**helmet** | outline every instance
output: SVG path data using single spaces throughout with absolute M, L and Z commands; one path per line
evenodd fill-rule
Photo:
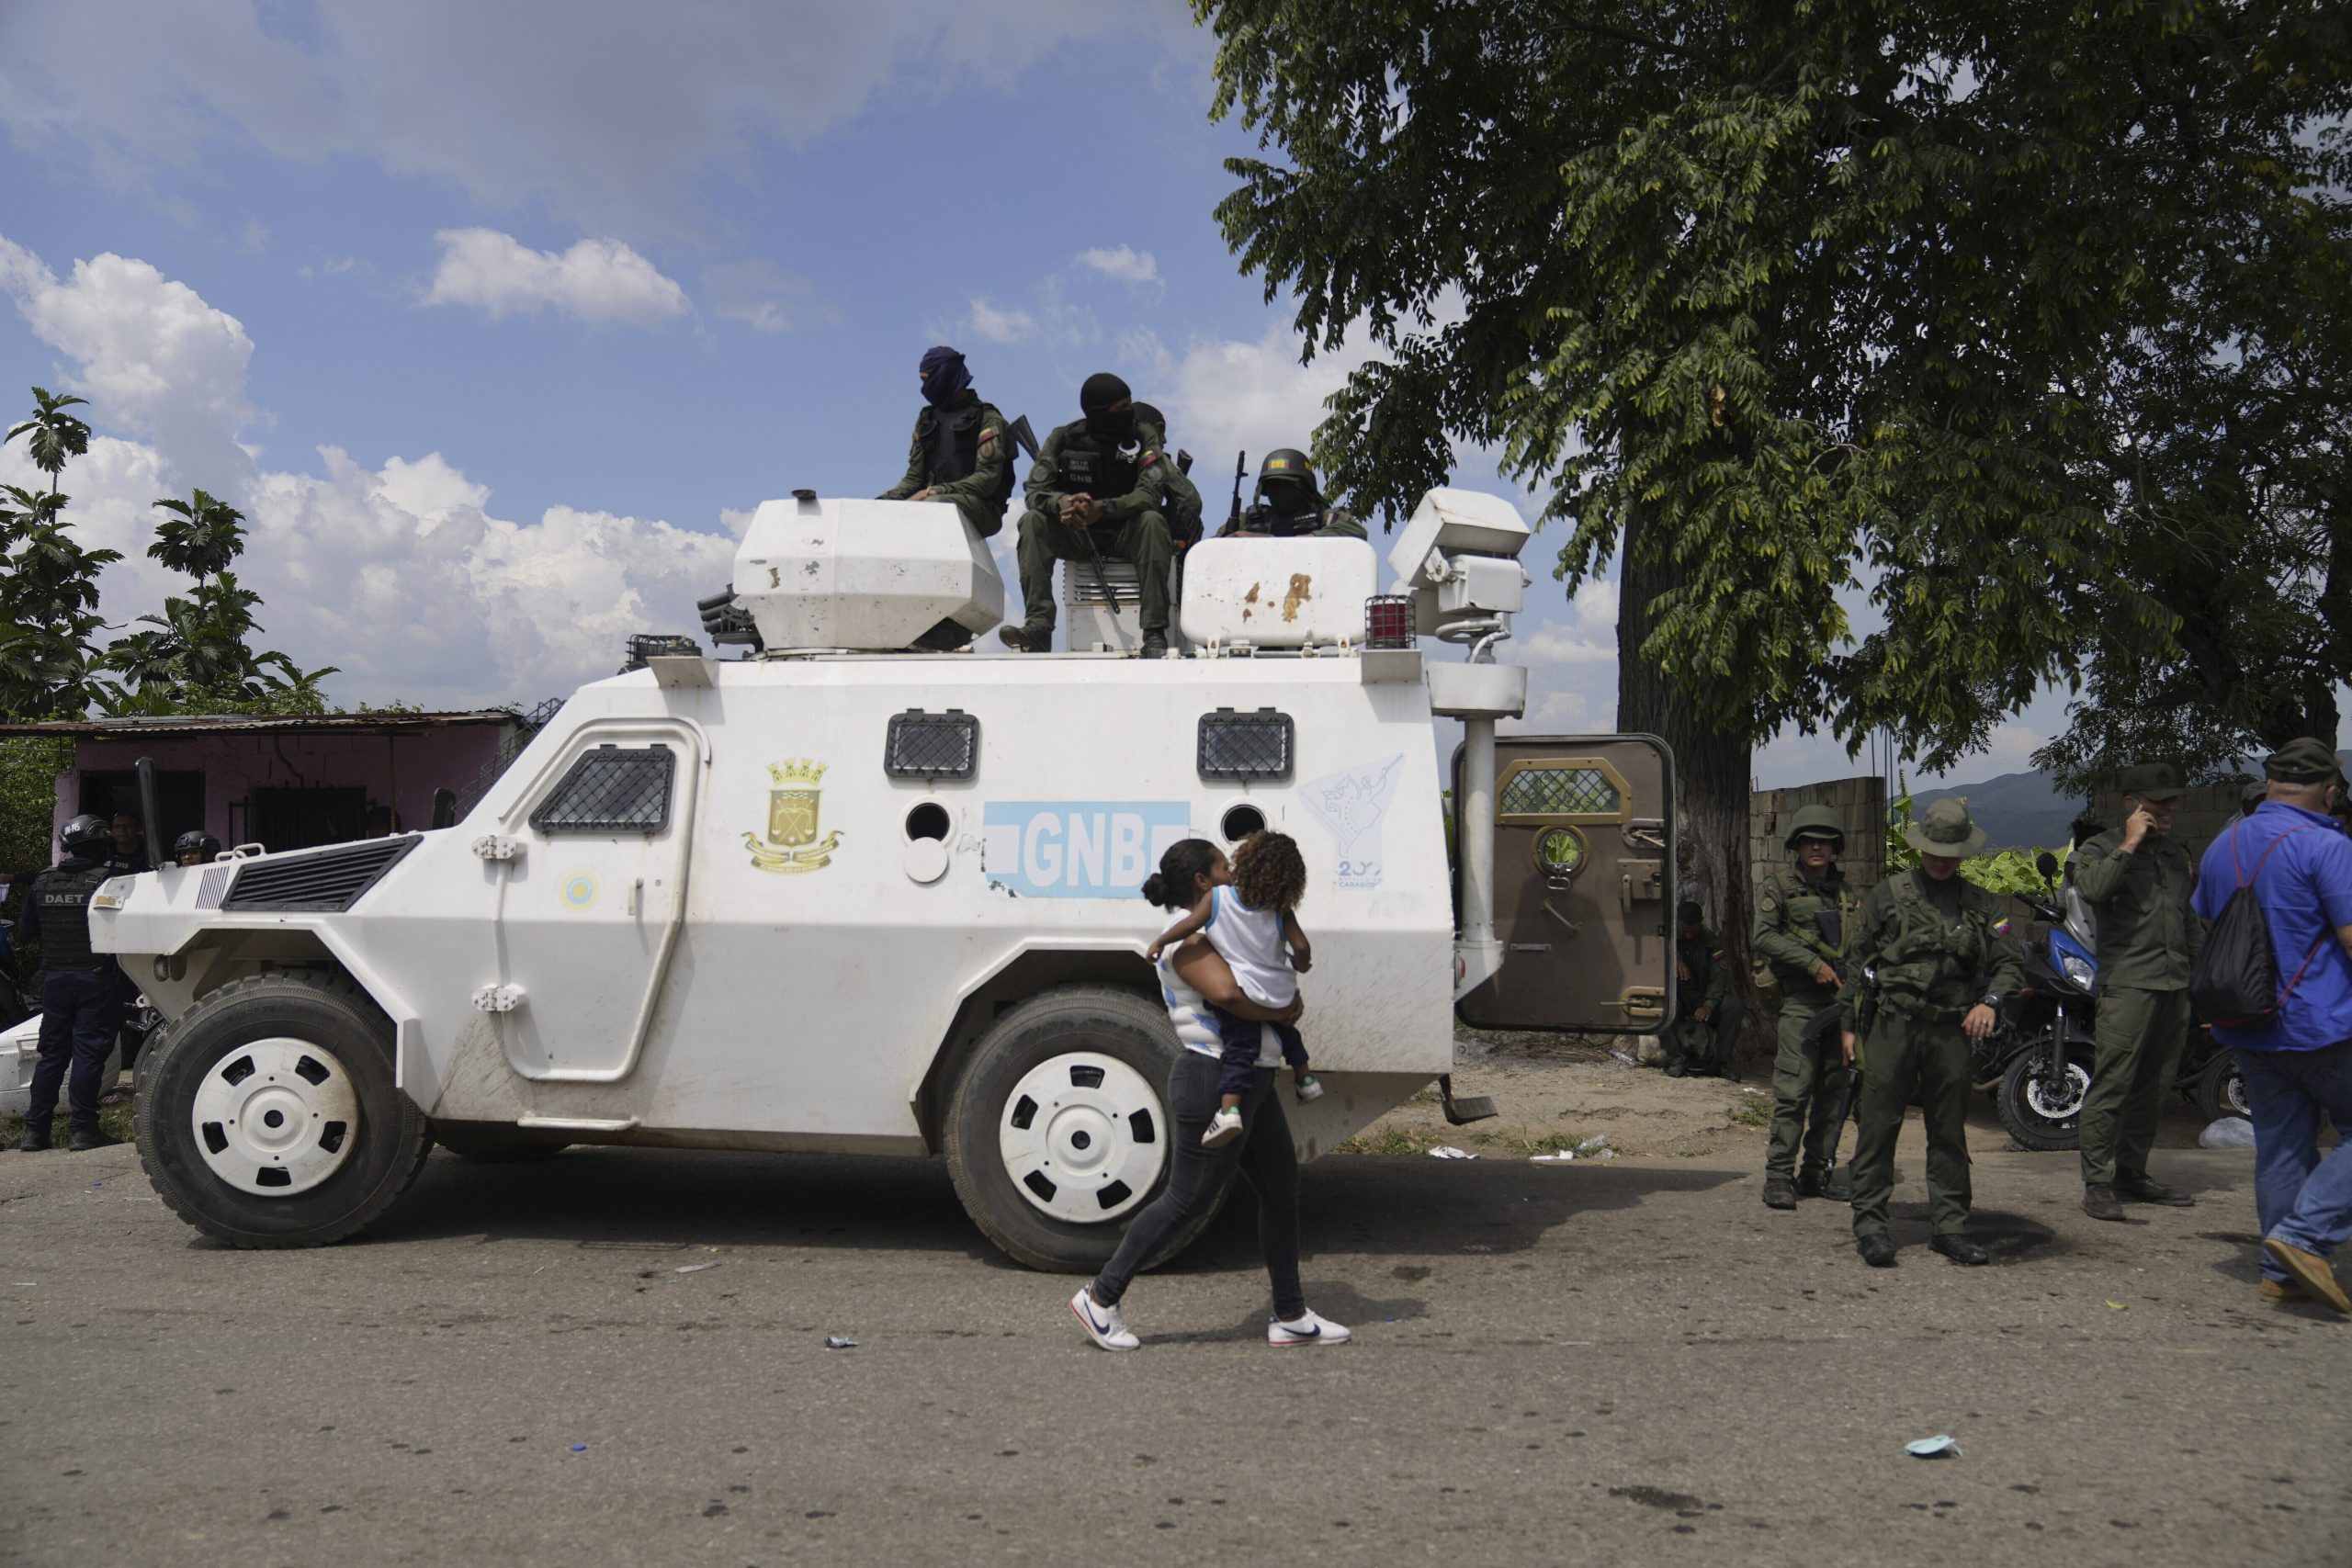
M 1272 479 L 1295 479 L 1302 481 L 1310 491 L 1316 490 L 1316 481 L 1309 458 L 1306 453 L 1293 448 L 1279 448 L 1269 451 L 1264 457 L 1258 480 L 1261 486 Z
M 219 840 L 201 829 L 191 829 L 179 836 L 175 841 L 173 848 L 173 859 L 178 862 L 192 853 L 203 861 L 210 861 L 220 853 L 221 846 Z
M 85 813 L 71 818 L 60 831 L 58 836 L 61 846 L 69 852 L 92 848 L 111 848 L 112 831 L 108 819 L 99 816 Z
M 1841 849 L 1846 833 L 1835 810 L 1827 806 L 1815 805 L 1803 807 L 1797 812 L 1784 839 L 1785 845 L 1793 851 L 1799 840 L 1808 838 L 1826 838 Z

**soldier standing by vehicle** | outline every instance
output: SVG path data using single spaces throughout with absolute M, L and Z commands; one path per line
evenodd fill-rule
M 1893 1267 L 1897 1251 L 1888 1233 L 1888 1200 L 1894 1182 L 1894 1155 L 1907 1105 L 1916 1093 L 1923 1106 L 1932 1249 L 1957 1264 L 1983 1265 L 1990 1255 L 1963 1233 L 1973 1195 L 1964 1126 L 1972 1082 L 1972 1045 L 1996 1028 L 1999 1000 L 2024 980 L 2020 957 L 1995 931 L 2001 919 L 1999 900 L 1957 875 L 1962 861 L 1982 850 L 1986 838 L 1956 799 L 1935 802 L 1905 836 L 1921 856 L 1918 867 L 1880 885 L 1866 901 L 1851 947 L 1858 971 L 1873 976 L 1872 1003 L 1865 1008 L 1860 1059 L 1866 1067 L 1851 1178 L 1854 1233 L 1860 1256 L 1872 1268 Z
M 1330 506 L 1319 491 L 1307 455 L 1298 449 L 1280 448 L 1268 453 L 1261 466 L 1251 506 L 1225 524 L 1218 536 L 1250 536 L 1368 538 L 1364 526 L 1343 509 Z
M 2121 1200 L 2186 1208 L 2195 1201 L 2188 1194 L 2150 1179 L 2146 1171 L 2165 1091 L 2173 1080 L 2190 1024 L 2188 987 L 2203 930 L 2190 908 L 2191 866 L 2185 850 L 2168 835 L 2182 789 L 2176 770 L 2158 762 L 2127 768 L 2120 777 L 2127 822 L 2091 840 L 2077 851 L 2075 886 L 2097 912 L 2099 967 L 2095 1062 L 2079 1119 L 2084 1213 L 2098 1220 L 2121 1221 Z
M 1811 805 L 1799 810 L 1784 840 L 1797 862 L 1794 873 L 1769 872 L 1758 892 L 1752 945 L 1776 978 L 1782 994 L 1772 1080 L 1775 1099 L 1762 1201 L 1773 1209 L 1794 1209 L 1799 1196 L 1827 1196 L 1826 1167 L 1846 1099 L 1849 1070 L 1835 1030 L 1806 1031 L 1806 1023 L 1839 1000 L 1847 938 L 1858 910 L 1858 900 L 1836 863 L 1845 837 L 1833 809 Z
M 1678 1017 L 1665 1036 L 1666 1076 L 1679 1078 L 1695 1071 L 1730 1077 L 1729 1046 L 1736 1034 L 1736 1011 L 1728 1000 L 1728 974 L 1723 944 L 1704 924 L 1702 908 L 1696 902 L 1684 901 L 1678 907 Z
M 123 1016 L 123 982 L 114 961 L 93 952 L 87 910 L 100 886 L 120 874 L 107 857 L 117 845 L 107 820 L 86 813 L 69 821 L 59 835 L 65 859 L 35 877 L 27 906 L 27 917 L 38 922 L 43 959 L 39 992 L 42 1010 L 39 1052 L 20 1148 L 30 1153 L 48 1149 L 61 1087 L 67 1084 L 70 1059 L 70 1149 L 78 1153 L 120 1143 L 101 1132 L 97 1123 L 99 1078 Z
M 978 398 L 962 354 L 944 344 L 928 349 L 918 365 L 925 407 L 917 414 L 905 476 L 878 499 L 950 502 L 980 537 L 989 537 L 1001 532 L 1013 486 L 1013 444 L 1010 429 L 999 409 Z
M 1113 374 L 1090 376 L 1080 390 L 1081 420 L 1057 427 L 1047 436 L 1026 484 L 1027 509 L 1020 520 L 1017 552 L 1024 608 L 1023 625 L 1004 627 L 999 635 L 1016 651 L 1041 652 L 1050 649 L 1055 618 L 1053 561 L 1119 558 L 1136 565 L 1140 601 L 1143 658 L 1166 654 L 1172 533 L 1163 507 L 1177 471 L 1137 422 L 1127 384 Z

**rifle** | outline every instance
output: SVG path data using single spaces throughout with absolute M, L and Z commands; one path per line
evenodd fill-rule
M 1822 959 L 1831 966 L 1838 982 L 1838 998 L 1815 1012 L 1805 1023 L 1800 1037 L 1809 1043 L 1819 1040 L 1834 1028 L 1840 1034 L 1839 1046 L 1842 1055 L 1842 1033 L 1851 1025 L 1859 1039 L 1867 1019 L 1868 992 L 1856 990 L 1857 976 L 1844 947 L 1841 913 L 1834 908 L 1816 911 L 1815 921 L 1820 938 Z M 1852 1066 L 1822 1168 L 1825 1188 L 1837 1166 L 1837 1156 L 1845 1123 L 1856 1112 L 1862 1073 L 1859 1052 Z M 1862 977 L 1865 987 L 1875 978 L 1865 972 Z
M 1085 544 L 1088 560 L 1106 610 L 1115 612 L 1116 597 L 1103 567 L 1091 527 L 1080 527 L 1076 530 Z M 1026 414 L 1012 421 L 1008 429 L 1018 447 L 1028 455 L 1033 462 L 1042 461 L 1042 454 Z
M 1246 450 L 1237 452 L 1237 459 L 1232 494 L 1227 518 L 1223 533 L 1235 534 L 1239 532 L 1242 514 L 1241 488 L 1246 477 Z

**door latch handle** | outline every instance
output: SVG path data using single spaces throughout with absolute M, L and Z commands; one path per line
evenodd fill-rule
M 1581 933 L 1579 925 L 1569 919 L 1557 909 L 1548 898 L 1542 905 L 1543 911 L 1565 927 L 1570 938 L 1579 937 Z

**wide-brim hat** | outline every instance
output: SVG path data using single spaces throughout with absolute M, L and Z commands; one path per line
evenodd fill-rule
M 1955 799 L 1933 802 L 1921 818 L 1905 829 L 1905 842 L 1921 853 L 1943 858 L 1968 859 L 1982 851 L 1989 838 L 1985 831 L 1973 823 L 1963 805 Z

